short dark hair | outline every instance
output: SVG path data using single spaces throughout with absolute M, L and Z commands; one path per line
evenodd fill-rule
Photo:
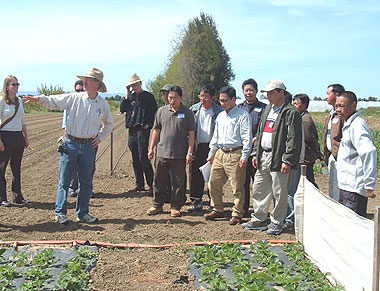
M 229 99 L 235 98 L 236 100 L 236 90 L 231 86 L 225 86 L 220 89 L 219 94 L 224 93 L 226 93 L 228 95 Z
M 75 89 L 77 85 L 82 85 L 83 87 L 83 80 L 77 80 L 74 85 L 74 89 Z
M 205 93 L 209 93 L 211 97 L 214 96 L 215 96 L 216 91 L 215 87 L 211 84 L 206 84 L 208 85 L 203 86 L 200 91 L 201 92 L 203 91 Z
M 345 90 L 345 88 L 340 84 L 330 84 L 327 88 L 331 87 L 332 89 L 332 91 L 333 93 L 341 95 Z
M 242 83 L 242 88 L 244 91 L 244 87 L 247 85 L 253 85 L 253 86 L 257 92 L 258 88 L 258 86 L 256 81 L 252 78 L 250 78 L 246 80 Z
M 176 85 L 172 86 L 169 90 L 169 92 L 177 92 L 179 96 L 182 96 L 183 94 L 181 87 L 180 87 Z
M 299 99 L 302 103 L 306 105 L 306 109 L 308 108 L 310 100 L 309 96 L 306 94 L 296 94 L 295 96 L 294 94 L 293 101 L 296 99 Z
M 350 106 L 353 102 L 357 103 L 357 96 L 351 91 L 345 91 L 339 96 L 343 97 L 347 98 L 347 99 L 349 103 Z

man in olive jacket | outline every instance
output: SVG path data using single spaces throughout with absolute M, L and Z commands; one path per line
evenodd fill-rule
M 268 86 L 260 92 L 267 92 L 267 97 L 270 103 L 265 109 L 261 117 L 256 141 L 254 146 L 252 164 L 257 170 L 254 181 L 253 190 L 253 204 L 254 212 L 250 220 L 242 225 L 244 229 L 253 230 L 267 230 L 267 215 L 272 198 L 275 197 L 275 205 L 270 215 L 271 222 L 267 234 L 279 235 L 282 231 L 283 223 L 287 213 L 287 205 L 288 185 L 290 178 L 290 173 L 291 169 L 296 167 L 299 162 L 302 142 L 302 120 L 299 112 L 286 97 L 286 88 L 282 81 L 278 80 L 273 80 L 268 83 Z

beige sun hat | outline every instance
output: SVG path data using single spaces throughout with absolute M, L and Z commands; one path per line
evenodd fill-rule
M 86 75 L 77 75 L 78 78 L 82 80 L 86 77 L 95 79 L 101 83 L 101 84 L 98 90 L 100 92 L 107 92 L 107 90 L 106 86 L 103 82 L 103 72 L 100 70 L 96 68 L 91 68 L 87 73 Z
M 285 91 L 286 91 L 286 88 L 284 84 L 281 80 L 278 80 L 274 79 L 276 80 L 272 80 L 267 84 L 266 88 L 262 89 L 261 92 L 269 92 L 275 89 L 281 89 Z
M 130 78 L 129 84 L 126 86 L 129 86 L 138 82 L 142 82 L 142 79 L 135 73 L 131 75 Z

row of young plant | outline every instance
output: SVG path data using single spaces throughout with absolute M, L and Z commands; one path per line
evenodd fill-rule
M 46 284 L 48 279 L 52 278 L 51 271 L 54 264 L 58 262 L 58 258 L 54 257 L 54 251 L 51 249 L 46 249 L 35 255 L 28 253 L 15 252 L 15 255 L 6 260 L 3 256 L 6 249 L 0 249 L 0 291 L 12 289 L 15 279 L 23 277 L 26 280 L 16 289 L 21 291 L 34 290 L 42 290 Z M 91 275 L 86 271 L 87 263 L 96 256 L 96 252 L 88 251 L 86 246 L 78 249 L 75 258 L 67 262 L 63 267 L 64 270 L 61 274 L 53 290 L 59 291 L 64 290 L 88 290 L 88 283 Z
M 242 251 L 241 244 L 228 243 L 215 245 L 209 244 L 202 247 L 193 247 L 191 250 L 191 263 L 196 265 L 200 269 L 202 276 L 199 282 L 205 282 L 208 286 L 210 290 L 218 290 L 218 291 L 235 289 L 240 291 L 247 290 L 276 290 L 274 286 L 280 286 L 285 290 L 319 290 L 323 291 L 338 290 L 345 290 L 340 286 L 334 287 L 329 284 L 326 278 L 329 274 L 324 274 L 320 272 L 316 266 L 307 259 L 303 250 L 302 244 L 284 244 L 283 249 L 291 263 L 284 265 L 279 259 L 277 253 L 270 249 L 270 243 L 267 241 L 258 241 L 250 246 L 249 251 L 251 259 L 247 259 L 245 253 Z M 227 268 L 231 268 L 234 277 L 233 280 L 228 279 L 221 274 L 220 271 Z

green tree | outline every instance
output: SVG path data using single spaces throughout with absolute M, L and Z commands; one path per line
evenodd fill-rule
M 178 85 L 184 90 L 184 102 L 187 106 L 198 101 L 198 96 L 200 88 L 205 85 L 211 83 L 218 89 L 229 84 L 233 80 L 235 76 L 232 69 L 229 55 L 227 53 L 219 36 L 215 22 L 211 16 L 201 12 L 200 16 L 190 20 L 182 30 L 177 39 L 174 40 L 174 44 L 169 61 L 163 73 L 159 74 L 154 81 L 148 83 L 148 88 L 155 96 L 159 96 L 159 91 L 165 83 L 169 83 Z M 159 104 L 162 101 L 158 99 Z
M 63 88 L 58 85 L 54 85 L 54 87 L 51 83 L 50 86 L 48 86 L 45 84 L 41 84 L 41 86 L 36 88 L 39 94 L 43 94 L 47 96 L 50 95 L 52 95 L 63 94 L 64 92 Z

